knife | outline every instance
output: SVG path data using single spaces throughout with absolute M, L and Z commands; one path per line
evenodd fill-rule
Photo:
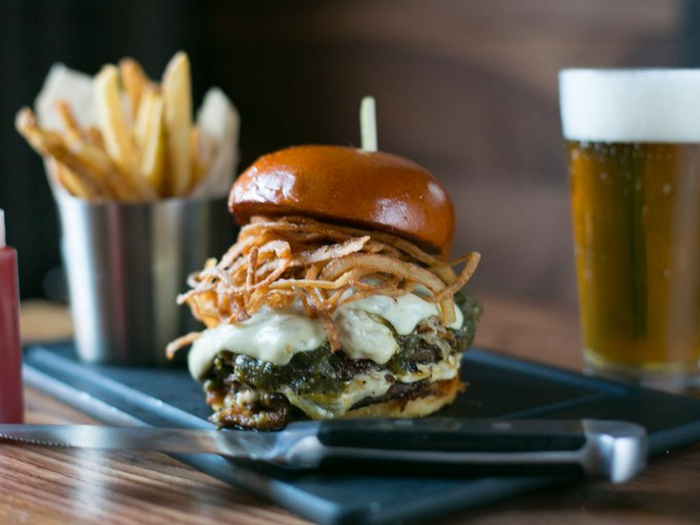
M 648 450 L 646 431 L 642 426 L 630 422 L 592 419 L 574 420 L 511 420 L 444 418 L 423 419 L 369 419 L 299 422 L 290 424 L 284 431 L 264 432 L 233 430 L 133 427 L 113 427 L 82 425 L 0 425 L 0 440 L 10 440 L 32 445 L 117 450 L 153 450 L 172 453 L 211 453 L 237 459 L 244 459 L 304 469 L 327 467 L 350 466 L 357 469 L 360 464 L 401 466 L 402 472 L 413 466 L 430 467 L 434 473 L 457 472 L 466 475 L 501 474 L 549 474 L 577 472 L 592 477 L 606 478 L 615 483 L 628 481 L 645 467 Z

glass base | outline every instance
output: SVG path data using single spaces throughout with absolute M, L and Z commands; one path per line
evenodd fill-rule
M 602 360 L 590 352 L 584 352 L 584 372 L 589 375 L 668 392 L 696 396 L 700 394 L 700 367 L 689 370 L 668 369 L 671 367 L 637 367 L 613 364 Z

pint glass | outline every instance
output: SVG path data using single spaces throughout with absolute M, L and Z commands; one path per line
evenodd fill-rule
M 700 70 L 569 70 L 559 72 L 561 121 L 567 146 L 580 310 L 586 367 L 592 372 L 627 379 L 675 391 L 699 385 L 700 372 Z

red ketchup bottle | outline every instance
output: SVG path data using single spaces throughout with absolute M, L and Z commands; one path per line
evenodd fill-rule
M 19 305 L 17 259 L 17 253 L 13 248 L 6 246 L 5 235 L 4 212 L 0 209 L 0 423 L 22 423 L 24 409 L 21 374 L 21 347 L 19 325 Z

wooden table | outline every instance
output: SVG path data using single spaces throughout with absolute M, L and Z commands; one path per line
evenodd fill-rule
M 0 446 L 0 524 L 32 523 L 198 524 L 202 523 L 277 524 L 308 523 L 286 511 L 246 494 L 159 453 L 111 453 L 27 447 L 4 444 Z M 654 459 L 648 469 L 633 481 L 618 487 L 606 482 L 583 482 L 538 492 L 477 510 L 461 513 L 439 521 L 444 524 L 472 523 L 483 524 L 516 523 L 523 524 L 564 523 L 568 525 L 596 523 L 697 523 L 700 518 L 700 449 L 697 445 L 668 453 L 665 457 Z M 485 299 L 486 313 L 479 328 L 477 344 L 483 347 L 573 369 L 581 368 L 577 321 L 575 315 L 490 297 Z M 50 338 L 71 333 L 66 309 L 33 302 L 23 307 L 23 332 L 26 339 Z M 28 423 L 97 423 L 88 417 L 32 389 L 26 389 L 26 418 Z

